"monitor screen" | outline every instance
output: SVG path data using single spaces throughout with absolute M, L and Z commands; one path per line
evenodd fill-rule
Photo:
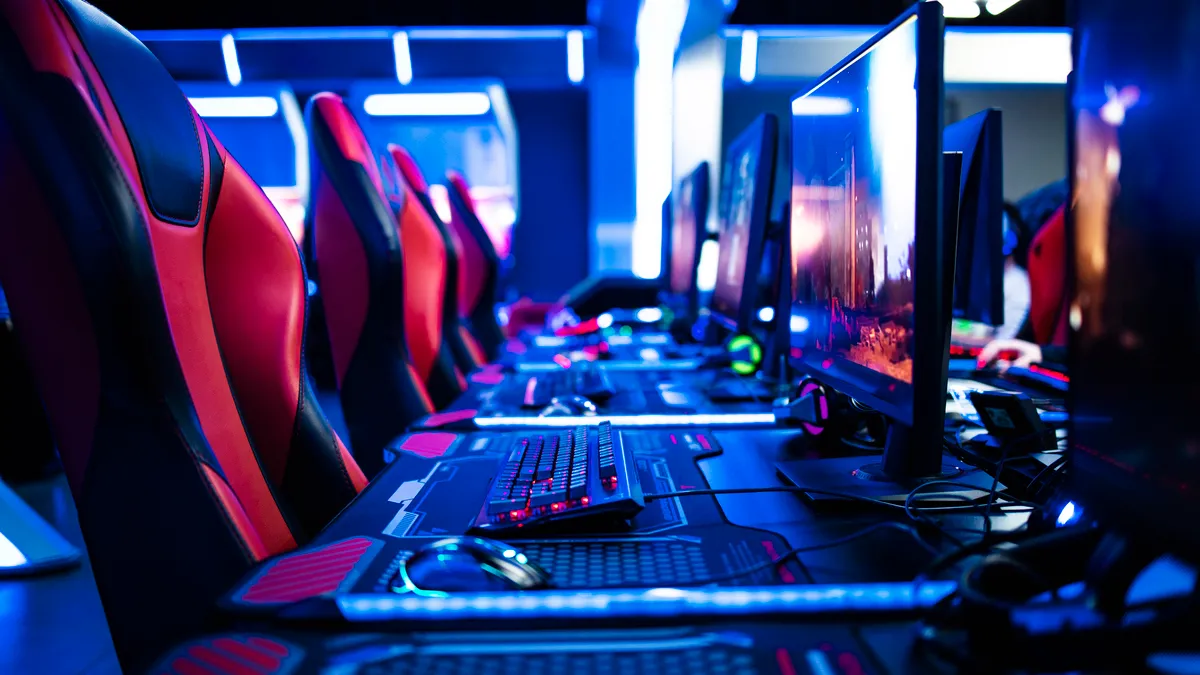
M 749 329 L 755 302 L 766 227 L 766 221 L 774 170 L 775 150 L 777 139 L 777 121 L 773 115 L 762 115 L 729 146 L 722 171 L 719 205 L 719 246 L 716 281 L 711 302 L 714 317 L 730 329 L 745 333 Z
M 673 198 L 671 214 L 671 278 L 668 287 L 674 295 L 687 295 L 696 284 L 696 269 L 697 253 L 700 249 L 700 228 L 704 227 L 703 222 L 696 224 L 701 209 L 697 209 L 696 174 L 692 172 L 680 182 L 677 190 L 672 193 Z M 704 175 L 708 175 L 706 166 Z
M 957 182 L 959 194 L 957 253 L 953 281 L 953 311 L 955 317 L 998 327 L 1004 323 L 1004 224 L 1002 142 L 1002 112 L 998 109 L 989 109 L 977 113 L 946 127 L 943 136 L 943 151 L 962 153 L 962 167 Z
M 791 222 L 792 267 L 792 352 L 802 369 L 900 421 L 912 424 L 919 324 L 925 328 L 926 351 L 935 359 L 939 330 L 944 353 L 949 317 L 940 317 L 939 302 L 926 302 L 919 289 L 931 290 L 930 281 L 941 282 L 940 265 L 929 265 L 927 281 L 919 286 L 915 264 L 921 247 L 940 257 L 940 125 L 934 138 L 918 140 L 932 120 L 940 119 L 941 86 L 940 32 L 927 39 L 920 29 L 915 9 L 826 75 L 819 84 L 792 100 L 792 185 Z M 922 70 L 917 67 L 920 50 L 933 51 Z M 944 356 L 941 387 L 945 386 Z
M 1074 288 L 1066 314 L 1071 331 L 1070 437 L 1073 453 L 1070 488 L 1085 512 L 1196 560 L 1200 555 L 1200 430 L 1194 422 L 1200 406 L 1200 346 L 1200 220 L 1197 216 L 1196 186 L 1200 183 L 1200 137 L 1194 114 L 1200 107 L 1200 88 L 1195 87 L 1195 45 L 1200 44 L 1200 7 L 1190 0 L 1168 0 L 1151 11 L 1123 0 L 1091 0 L 1076 4 L 1075 63 L 1071 110 L 1073 130 L 1072 208 Z

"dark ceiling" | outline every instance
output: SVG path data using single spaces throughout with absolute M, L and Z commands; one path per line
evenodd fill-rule
M 98 7 L 131 30 L 195 28 L 248 28 L 306 26 L 471 26 L 586 25 L 588 0 L 326 0 L 307 2 L 292 0 L 205 0 L 198 2 L 152 2 L 145 0 L 90 0 Z M 729 23 L 759 25 L 782 24 L 817 25 L 885 25 L 914 0 L 740 0 Z M 1023 0 L 999 17 L 985 17 L 967 23 L 974 25 L 1065 26 L 1065 0 Z

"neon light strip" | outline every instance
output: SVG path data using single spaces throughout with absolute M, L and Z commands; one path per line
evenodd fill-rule
M 603 422 L 611 422 L 614 426 L 627 427 L 706 426 L 772 426 L 776 423 L 774 413 L 738 413 L 682 414 L 616 415 L 544 417 L 475 417 L 474 422 L 479 428 L 524 427 L 557 428 L 598 425 Z
M 754 81 L 757 71 L 758 49 L 758 33 L 754 30 L 744 30 L 741 35 L 741 46 L 740 75 L 743 82 L 750 83 Z
M 392 36 L 394 56 L 397 79 L 401 85 L 407 85 L 411 83 L 413 75 L 411 57 L 409 46 L 409 39 L 408 34 L 403 31 L 399 31 Z
M 266 96 L 253 96 L 241 97 L 232 96 L 228 97 L 189 97 L 189 101 L 201 117 L 212 118 L 265 118 L 275 116 L 279 111 L 279 103 L 275 98 Z
M 242 76 L 233 35 L 228 33 L 221 37 L 220 43 L 228 81 L 233 86 L 237 86 L 242 82 Z
M 566 34 L 567 48 L 567 69 L 568 79 L 573 83 L 577 84 L 582 82 L 584 78 L 584 37 L 582 31 L 578 30 L 571 30 Z
M 472 92 L 375 94 L 366 97 L 363 106 L 366 113 L 373 116 L 476 116 L 486 114 L 493 108 L 488 94 L 476 91 Z
M 746 587 L 734 589 L 694 589 L 652 588 L 641 590 L 595 590 L 465 594 L 442 598 L 383 594 L 338 596 L 336 603 L 344 618 L 352 622 L 482 620 L 510 621 L 514 619 L 557 618 L 639 618 L 706 615 L 737 616 L 773 614 L 784 615 L 809 615 L 825 613 L 857 613 L 902 612 L 930 607 L 954 592 L 957 583 L 950 581 L 933 581 L 924 583 L 879 583 L 807 586 L 796 589 L 776 587 Z
M 549 40 L 566 38 L 571 30 L 566 28 L 459 28 L 420 27 L 408 29 L 411 39 L 428 40 Z

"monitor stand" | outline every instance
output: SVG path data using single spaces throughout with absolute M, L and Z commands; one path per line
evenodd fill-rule
M 884 469 L 889 457 L 904 456 L 910 454 L 908 428 L 894 423 L 889 425 L 884 451 L 881 457 L 858 456 L 818 459 L 799 459 L 777 462 L 777 474 L 794 486 L 834 493 L 846 493 L 901 505 L 905 503 L 912 490 L 925 483 L 944 480 L 967 485 L 940 485 L 918 492 L 921 506 L 963 505 L 968 502 L 986 500 L 993 484 L 993 478 L 986 473 L 956 462 L 943 451 L 940 470 L 934 474 L 900 478 Z M 844 503 L 850 505 L 857 501 L 830 494 L 805 493 L 804 497 L 814 503 L 829 504 Z M 800 440 L 810 440 L 811 436 L 805 435 Z M 1001 490 L 1004 486 L 998 484 L 996 489 Z
M 4 483 L 0 480 L 0 578 L 12 576 L 45 573 L 71 568 L 80 564 L 82 557 L 81 551 L 67 541 Z

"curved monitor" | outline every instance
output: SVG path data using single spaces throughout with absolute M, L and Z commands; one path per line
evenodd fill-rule
M 822 77 L 816 85 L 792 100 L 792 178 L 791 227 L 793 298 L 791 323 L 793 356 L 800 369 L 912 430 L 912 447 L 929 445 L 933 451 L 899 472 L 930 476 L 940 468 L 949 327 L 949 294 L 945 292 L 942 184 L 942 19 L 938 3 L 920 3 Z
M 729 330 L 744 333 L 750 331 L 758 293 L 758 280 L 763 252 L 774 171 L 779 122 L 773 114 L 763 114 L 751 123 L 729 146 L 723 167 L 718 205 L 719 247 L 716 282 L 711 301 L 712 317 Z

